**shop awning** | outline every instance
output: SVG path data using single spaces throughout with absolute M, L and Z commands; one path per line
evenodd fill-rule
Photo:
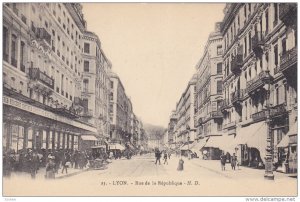
M 289 135 L 285 135 L 280 142 L 276 147 L 280 147 L 283 148 L 288 147 L 289 143 Z
M 194 143 L 194 141 L 190 141 L 188 142 L 187 142 L 181 145 L 180 150 L 187 150 L 191 148 L 191 147 Z
M 199 142 L 197 142 L 192 146 L 190 150 L 194 152 L 198 152 L 204 147 L 207 142 L 208 138 L 202 138 L 204 139 L 200 139 Z
M 125 150 L 125 147 L 120 144 L 116 143 L 117 144 L 111 144 L 109 145 L 110 149 L 111 150 L 115 150 L 113 149 L 120 150 Z
M 228 145 L 230 145 L 231 144 L 233 140 L 233 136 L 232 135 L 228 136 L 230 135 L 224 135 L 220 136 L 210 136 L 208 140 L 207 139 L 207 143 L 203 146 L 205 147 L 209 147 L 218 148 L 222 150 L 225 150 L 226 152 Z
M 82 140 L 91 141 L 98 141 L 98 140 L 95 136 L 89 135 L 82 135 L 81 138 Z
M 234 143 L 235 145 L 236 146 L 240 144 L 245 144 L 249 147 L 257 148 L 260 152 L 260 156 L 263 162 L 266 156 L 267 140 L 267 124 L 264 122 L 258 122 L 260 123 L 255 123 L 248 126 L 240 129 L 236 138 Z

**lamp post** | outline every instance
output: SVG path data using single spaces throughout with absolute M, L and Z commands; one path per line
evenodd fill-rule
M 190 161 L 190 155 L 189 148 L 190 134 L 190 129 L 189 125 L 186 125 L 186 129 L 188 133 L 188 138 L 187 136 L 188 144 L 188 158 Z
M 267 142 L 266 155 L 265 162 L 266 160 L 265 167 L 265 171 L 264 178 L 270 180 L 274 180 L 273 167 L 273 152 L 272 133 L 271 128 L 270 109 L 270 74 L 268 69 L 266 72 L 267 74 L 266 82 L 267 80 L 267 82 L 265 86 L 267 91 L 266 101 L 267 115 L 266 121 L 267 125 Z

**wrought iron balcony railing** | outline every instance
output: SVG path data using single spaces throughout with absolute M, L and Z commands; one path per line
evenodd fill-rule
M 29 68 L 29 78 L 32 80 L 37 80 L 41 82 L 45 85 L 51 88 L 52 89 L 54 89 L 54 79 L 51 78 L 51 77 L 44 73 L 39 70 L 39 68 Z
M 251 93 L 257 90 L 258 89 L 262 88 L 265 85 L 263 84 L 270 83 L 272 79 L 272 78 L 268 72 L 267 71 L 263 71 L 261 72 L 253 79 L 247 82 L 247 92 L 250 93 Z
M 270 109 L 270 116 L 272 117 L 279 116 L 283 115 L 287 113 L 286 104 L 284 103 L 282 104 L 280 104 L 275 106 Z
M 231 94 L 231 100 L 232 104 L 240 104 L 238 103 L 242 102 L 243 96 L 244 98 L 244 92 L 246 92 L 242 89 L 236 91 L 232 93 Z
M 297 4 L 295 3 L 280 3 L 279 6 L 279 19 L 287 26 L 296 26 L 297 22 Z
M 264 38 L 264 34 L 266 33 L 260 32 L 258 33 L 256 33 L 251 39 L 252 49 L 255 55 L 257 56 L 261 56 L 263 52 Z
M 214 118 L 223 118 L 223 115 L 221 111 L 220 110 L 218 111 L 212 111 L 211 113 L 211 117 Z
M 231 62 L 231 72 L 233 72 L 235 74 L 239 74 L 241 71 L 242 66 L 243 62 L 243 55 L 241 54 L 236 54 L 238 55 L 234 56 Z
M 35 34 L 36 32 L 36 36 L 38 40 L 39 39 L 42 41 L 46 42 L 48 46 L 52 47 L 51 46 L 51 36 L 47 31 L 45 28 L 37 28 Z
M 252 114 L 252 117 L 253 121 L 258 121 L 265 120 L 267 118 L 268 112 L 268 111 L 264 109 L 265 110 L 260 111 L 256 113 Z
M 295 47 L 287 51 L 286 52 L 286 53 L 281 55 L 280 67 L 279 70 L 283 72 L 287 70 L 294 65 L 297 64 L 297 47 Z

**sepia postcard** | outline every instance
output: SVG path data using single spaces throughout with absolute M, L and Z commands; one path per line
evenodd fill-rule
M 186 3 L 143 3 L 17 2 L 3 2 L 2 7 L 2 144 L 2 201 L 15 201 L 32 197 L 175 196 L 222 197 L 248 197 L 245 201 L 295 201 L 298 194 L 297 167 L 298 140 L 297 81 L 297 3 L 257 2 L 206 3 L 202 2 Z

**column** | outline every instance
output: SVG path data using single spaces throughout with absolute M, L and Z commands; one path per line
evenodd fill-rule
M 36 132 L 37 132 L 35 127 L 33 127 L 32 130 L 32 149 L 36 149 Z
M 46 133 L 46 156 L 48 156 L 49 143 L 50 137 L 50 128 L 47 128 Z
M 5 146 L 6 144 L 6 149 L 7 151 L 10 147 L 11 136 L 12 130 L 12 125 L 10 121 L 8 121 L 7 123 L 6 121 L 7 132 L 6 137 L 6 141 Z
M 21 59 L 20 54 L 21 50 L 20 52 L 21 48 L 21 40 L 20 36 L 16 36 L 18 37 L 17 40 L 17 50 L 15 51 L 17 51 L 16 55 L 17 63 L 17 68 L 20 69 L 21 69 L 20 66 L 21 68 L 20 61 Z
M 23 145 L 23 149 L 26 149 L 28 145 L 28 136 L 29 126 L 27 125 L 22 126 L 24 127 L 24 136 Z
M 71 134 L 67 133 L 67 147 L 68 151 L 70 148 L 69 147 L 70 135 Z
M 43 129 L 39 129 L 39 134 L 38 135 L 39 139 L 37 139 L 38 143 L 37 141 L 37 150 L 40 150 L 43 146 Z
M 56 138 L 55 140 L 56 132 L 55 130 L 52 130 L 52 152 L 56 151 L 55 150 L 55 144 Z
M 11 36 L 12 34 L 11 29 L 8 29 L 8 63 L 11 64 L 11 49 L 12 49 L 11 45 L 11 41 L 12 37 Z
M 66 133 L 63 133 L 61 134 L 63 138 L 62 141 L 62 149 L 65 149 L 65 144 L 66 138 L 65 137 Z
M 74 134 L 72 134 L 71 137 L 71 149 L 73 152 L 74 148 Z
M 58 131 L 57 142 L 57 149 L 61 148 L 60 147 L 60 137 L 61 133 L 62 132 Z

